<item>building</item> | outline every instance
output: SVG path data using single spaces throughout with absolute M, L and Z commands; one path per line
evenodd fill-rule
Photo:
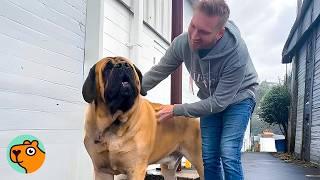
M 293 152 L 302 159 L 314 162 L 320 162 L 320 65 L 320 28 L 319 24 L 320 20 L 320 1 L 316 0 L 304 0 L 301 7 L 298 7 L 299 11 L 295 22 L 292 28 L 289 36 L 283 49 L 283 54 L 282 63 L 291 63 L 292 69 L 290 88 L 291 97 L 291 103 L 288 127 L 288 140 L 289 150 Z

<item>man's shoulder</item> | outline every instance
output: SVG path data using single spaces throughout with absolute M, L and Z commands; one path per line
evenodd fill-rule
M 183 53 L 184 54 L 189 51 L 190 47 L 189 49 L 188 40 L 188 35 L 187 33 L 183 33 L 181 34 L 174 39 L 171 45 L 174 51 L 181 57 L 183 57 Z
M 187 44 L 188 42 L 188 33 L 187 32 L 183 32 L 183 33 L 177 36 L 174 40 L 175 44 Z

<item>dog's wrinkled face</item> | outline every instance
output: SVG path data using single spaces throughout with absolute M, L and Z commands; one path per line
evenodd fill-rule
M 125 112 L 129 110 L 133 105 L 135 101 L 141 90 L 141 84 L 142 76 L 140 71 L 132 64 L 126 59 L 121 57 L 108 57 L 101 60 L 92 67 L 86 80 L 83 87 L 83 96 L 85 100 L 89 103 L 95 100 L 101 99 L 108 107 L 111 113 L 114 114 L 118 110 Z
M 131 108 L 134 103 L 136 97 L 137 97 L 139 89 L 136 85 L 135 78 L 135 72 L 133 68 L 129 63 L 125 61 L 121 62 L 117 62 L 109 61 L 106 65 L 103 71 L 103 77 L 105 81 L 104 96 L 105 101 L 108 102 L 109 107 L 112 114 L 113 114 L 118 110 L 125 112 Z

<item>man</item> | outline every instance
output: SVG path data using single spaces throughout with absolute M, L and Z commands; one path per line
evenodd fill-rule
M 178 104 L 165 106 L 158 114 L 160 121 L 164 121 L 173 116 L 181 116 L 200 117 L 203 156 L 205 172 L 205 179 L 210 180 L 217 180 L 225 178 L 227 180 L 243 179 L 243 174 L 240 153 L 244 134 L 247 124 L 255 105 L 255 89 L 258 84 L 257 74 L 253 65 L 246 46 L 237 27 L 232 22 L 228 21 L 230 11 L 224 0 L 202 0 L 195 6 L 193 16 L 187 32 L 176 37 L 159 63 L 144 75 L 142 83 L 143 90 L 147 92 L 168 76 L 183 62 L 184 62 L 193 80 L 199 88 L 198 96 L 201 100 L 197 102 L 189 104 Z M 223 174 L 221 168 L 221 163 L 223 167 Z

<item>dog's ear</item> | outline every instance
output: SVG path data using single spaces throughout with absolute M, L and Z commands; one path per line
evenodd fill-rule
M 136 72 L 137 72 L 139 78 L 140 84 L 141 89 L 140 87 L 140 93 L 142 96 L 146 96 L 148 94 L 143 90 L 142 85 L 142 79 L 143 77 L 141 71 L 133 64 L 134 67 Z
M 97 65 L 94 65 L 90 70 L 87 78 L 86 79 L 82 88 L 82 94 L 84 99 L 87 103 L 91 103 L 95 98 L 96 100 L 97 95 L 96 91 L 95 76 L 95 66 Z

